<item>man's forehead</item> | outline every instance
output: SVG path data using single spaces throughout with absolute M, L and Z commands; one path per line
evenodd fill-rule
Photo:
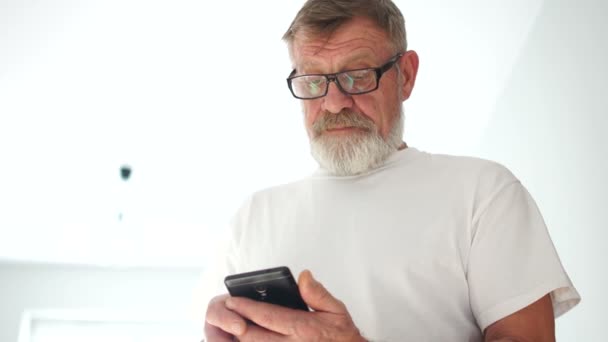
M 345 64 L 360 61 L 372 63 L 377 62 L 392 51 L 392 45 L 385 32 L 366 18 L 356 18 L 340 26 L 332 32 L 326 35 L 304 30 L 296 34 L 290 46 L 290 53 L 294 63 L 300 67 L 313 67 L 328 63 L 337 64 Z
M 322 66 L 328 63 L 332 63 L 347 64 L 355 62 L 364 61 L 372 62 L 377 59 L 376 52 L 372 49 L 363 47 L 350 52 L 339 54 L 322 53 L 312 54 L 299 54 L 295 62 L 301 67 L 305 68 Z

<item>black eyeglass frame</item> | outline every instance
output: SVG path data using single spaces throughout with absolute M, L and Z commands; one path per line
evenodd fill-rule
M 404 54 L 405 53 L 398 53 L 387 62 L 381 66 L 374 68 L 364 68 L 348 70 L 331 74 L 313 74 L 295 75 L 296 69 L 292 71 L 287 79 L 288 87 L 293 96 L 298 99 L 305 100 L 311 100 L 320 98 L 326 96 L 328 92 L 330 82 L 334 82 L 341 92 L 348 95 L 360 95 L 372 92 L 378 89 L 379 87 L 381 76 L 393 67 Z M 376 74 L 376 84 L 374 88 L 367 91 L 351 93 L 343 89 L 338 79 L 338 75 L 351 72 L 361 71 L 363 70 L 373 70 Z M 324 93 L 318 96 L 312 97 L 300 97 L 295 94 L 292 87 L 292 80 L 298 78 L 307 76 L 324 76 L 326 80 L 326 85 Z

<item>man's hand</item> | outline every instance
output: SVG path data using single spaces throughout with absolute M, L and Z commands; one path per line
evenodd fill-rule
M 245 321 L 242 317 L 228 309 L 225 304 L 226 300 L 230 296 L 227 294 L 214 297 L 209 303 L 206 314 L 205 327 L 205 334 L 208 342 L 233 342 L 233 335 L 239 335 L 245 332 L 247 325 Z
M 299 289 L 303 299 L 315 312 L 301 311 L 239 297 L 220 296 L 211 301 L 207 314 L 206 334 L 209 342 L 231 341 L 231 334 L 237 337 L 241 342 L 258 341 L 272 342 L 277 341 L 348 341 L 358 342 L 365 341 L 354 324 L 344 304 L 335 298 L 318 282 L 314 279 L 309 271 L 305 271 L 300 274 L 298 282 Z M 244 318 L 248 319 L 257 324 L 246 326 Z

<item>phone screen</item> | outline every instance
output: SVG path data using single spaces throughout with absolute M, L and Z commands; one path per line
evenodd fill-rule
M 301 297 L 297 284 L 289 268 L 285 266 L 274 268 L 232 275 L 226 277 L 224 282 L 231 296 L 235 296 L 246 297 L 255 300 L 283 306 L 295 309 L 309 311 L 309 309 Z

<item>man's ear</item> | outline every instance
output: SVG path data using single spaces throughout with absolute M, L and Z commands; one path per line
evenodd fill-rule
M 399 68 L 403 82 L 401 92 L 402 97 L 402 101 L 407 100 L 410 96 L 413 90 L 418 70 L 419 64 L 419 59 L 417 54 L 414 50 L 410 50 L 405 52 L 403 56 L 398 60 Z

